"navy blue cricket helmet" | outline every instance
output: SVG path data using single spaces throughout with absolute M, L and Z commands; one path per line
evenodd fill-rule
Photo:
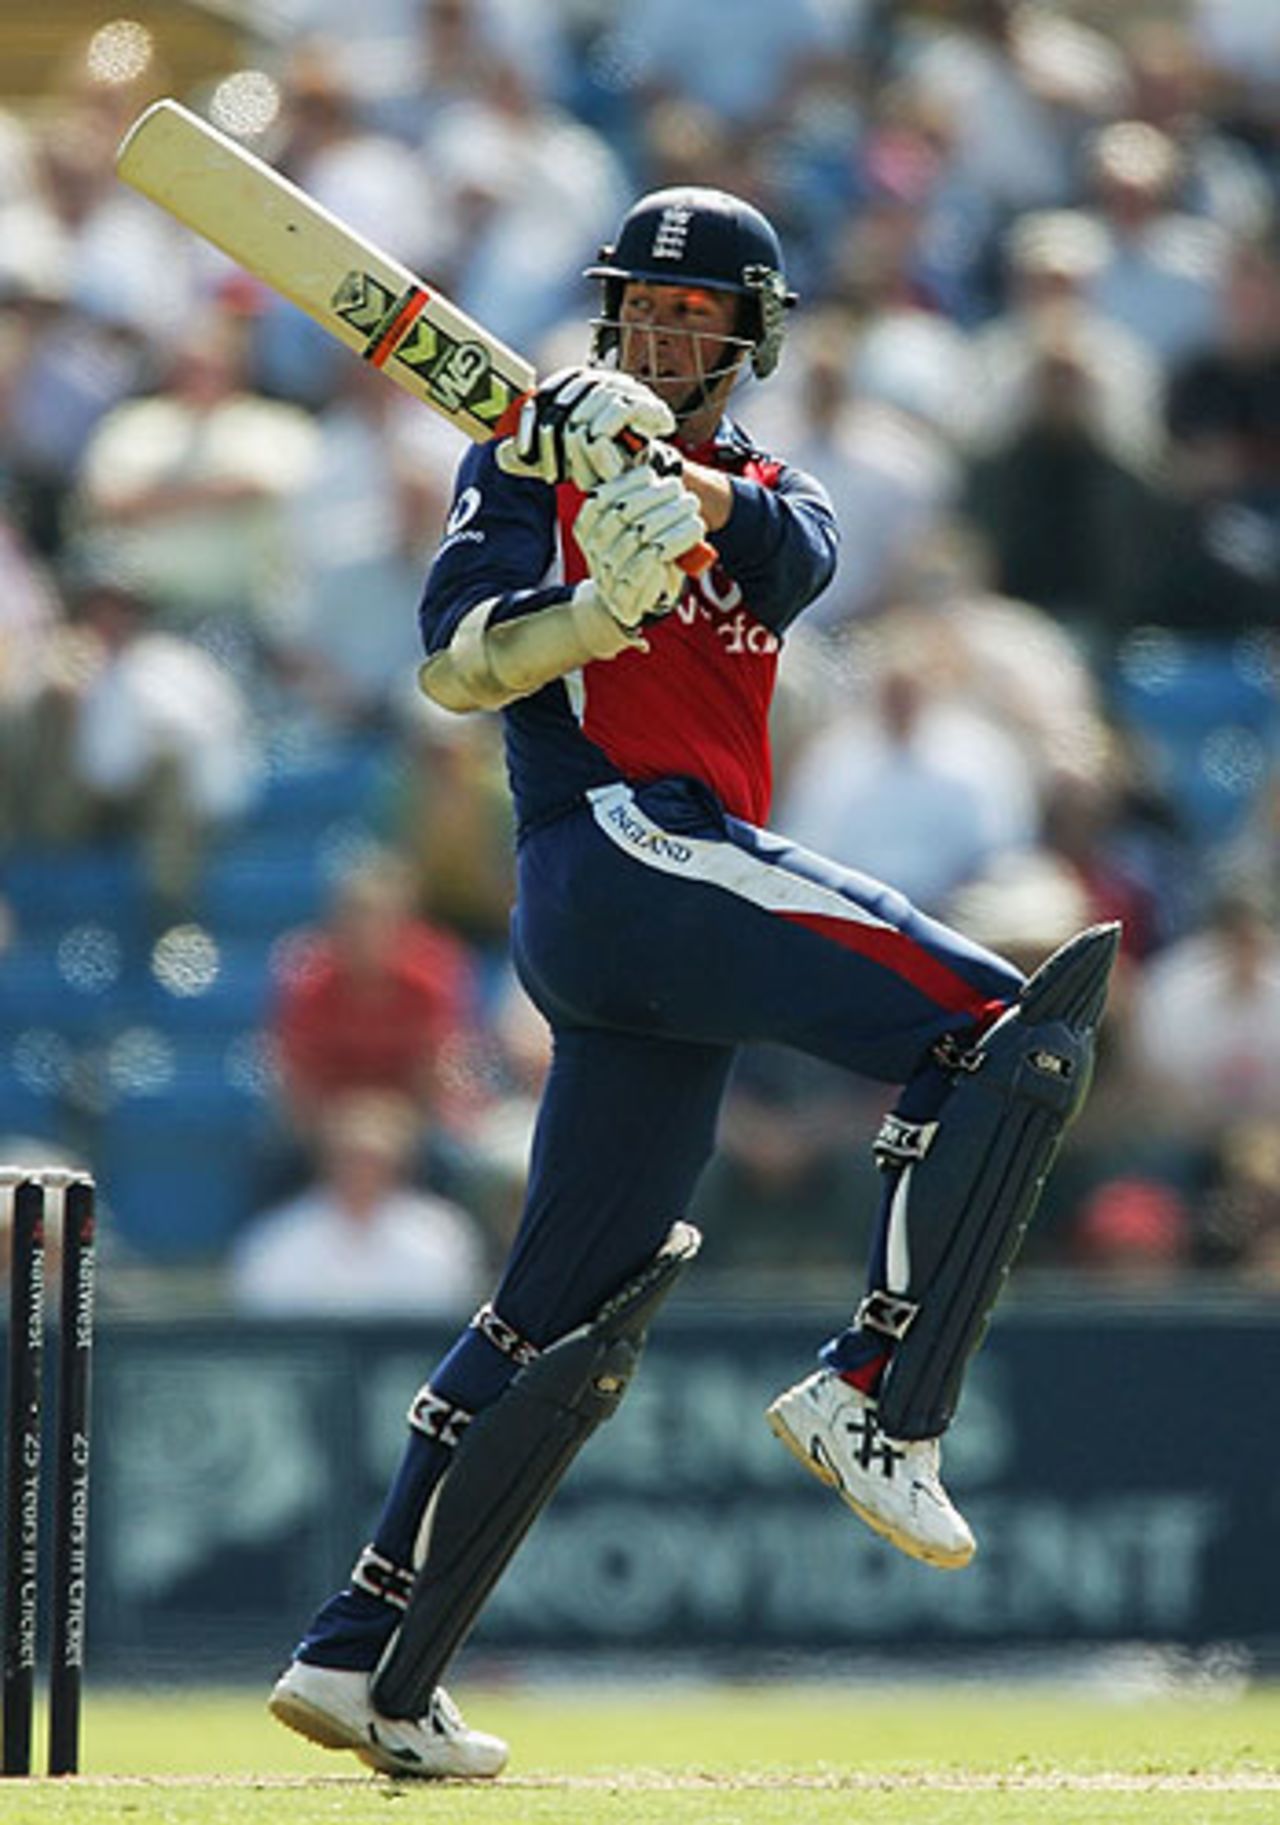
M 585 276 L 603 281 L 603 312 L 598 327 L 598 352 L 603 353 L 615 344 L 623 287 L 628 280 L 695 286 L 734 293 L 740 300 L 739 334 L 752 345 L 752 370 L 762 379 L 777 367 L 783 341 L 785 312 L 797 302 L 797 295 L 787 287 L 779 238 L 767 218 L 751 204 L 719 189 L 684 186 L 658 190 L 639 199 L 624 216 L 616 243 L 602 249 L 598 261 L 586 269 Z

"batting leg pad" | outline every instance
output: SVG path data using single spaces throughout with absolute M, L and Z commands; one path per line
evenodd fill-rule
M 1095 1039 L 1120 938 L 1118 924 L 1092 926 L 1062 947 L 1029 979 L 1015 1005 L 984 1035 L 972 1053 L 955 1059 L 956 1079 L 935 1123 L 911 1124 L 889 1117 L 876 1148 L 882 1164 L 897 1175 L 889 1212 L 884 1286 L 872 1291 L 859 1309 L 858 1322 L 896 1340 L 879 1392 L 879 1424 L 891 1439 L 914 1440 L 939 1436 L 953 1418 L 967 1361 L 977 1349 L 1067 1128 L 1085 1100 L 1092 1074 Z
M 615 1412 L 638 1364 L 650 1320 L 700 1246 L 701 1236 L 691 1225 L 677 1223 L 653 1261 L 615 1294 L 590 1321 L 547 1347 L 517 1374 L 500 1399 L 473 1419 L 460 1440 L 450 1466 L 433 1493 L 420 1533 L 422 1556 L 403 1622 L 392 1639 L 373 1678 L 375 1706 L 388 1717 L 422 1716 L 449 1660 L 464 1640 L 489 1593 L 591 1433 Z

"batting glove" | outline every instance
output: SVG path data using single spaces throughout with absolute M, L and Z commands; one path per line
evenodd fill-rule
M 575 518 L 573 531 L 601 601 L 621 626 L 634 629 L 648 616 L 667 612 L 678 599 L 686 578 L 676 561 L 704 537 L 705 530 L 697 500 L 676 474 L 659 477 L 646 463 L 593 490 Z
M 570 480 L 585 492 L 617 478 L 646 453 L 651 440 L 669 435 L 675 428 L 674 414 L 644 383 L 624 373 L 607 369 L 567 368 L 543 381 L 523 404 L 515 432 L 502 440 L 497 449 L 497 463 L 507 474 L 556 484 Z

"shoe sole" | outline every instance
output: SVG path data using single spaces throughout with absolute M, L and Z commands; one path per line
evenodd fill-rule
M 272 1695 L 268 1700 L 267 1709 L 277 1721 L 314 1744 L 325 1749 L 352 1751 L 367 1760 L 368 1745 L 351 1729 L 342 1725 L 332 1714 L 321 1710 L 295 1694 L 285 1692 Z
M 285 1693 L 268 1699 L 268 1710 L 275 1719 L 316 1746 L 327 1750 L 353 1752 L 364 1764 L 377 1773 L 402 1776 L 407 1772 L 403 1767 L 383 1760 L 364 1738 L 328 1713 L 314 1706 L 296 1695 Z
M 399 1779 L 426 1781 L 456 1780 L 469 1782 L 494 1778 L 501 1768 L 485 1771 L 459 1769 L 429 1770 L 406 1765 L 385 1754 L 351 1727 L 294 1693 L 272 1694 L 267 1703 L 268 1712 L 283 1725 L 322 1749 L 352 1752 L 374 1772 Z
M 855 1499 L 834 1469 L 803 1443 L 801 1437 L 794 1433 L 786 1417 L 775 1404 L 766 1410 L 766 1419 L 775 1436 L 806 1469 L 825 1486 L 833 1490 L 845 1504 L 863 1523 L 906 1555 L 938 1569 L 961 1569 L 971 1562 L 977 1549 L 973 1546 L 953 1552 L 925 1545 Z

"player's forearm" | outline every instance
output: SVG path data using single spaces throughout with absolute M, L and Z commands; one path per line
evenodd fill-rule
M 748 595 L 758 619 L 780 630 L 827 586 L 834 571 L 838 536 L 832 508 L 824 493 L 805 478 L 790 479 L 774 489 L 743 479 L 732 480 L 734 506 L 730 518 L 711 535 L 727 569 Z
M 704 523 L 708 532 L 713 533 L 726 527 L 734 507 L 734 496 L 731 479 L 728 475 L 685 459 L 681 480 L 698 501 Z

